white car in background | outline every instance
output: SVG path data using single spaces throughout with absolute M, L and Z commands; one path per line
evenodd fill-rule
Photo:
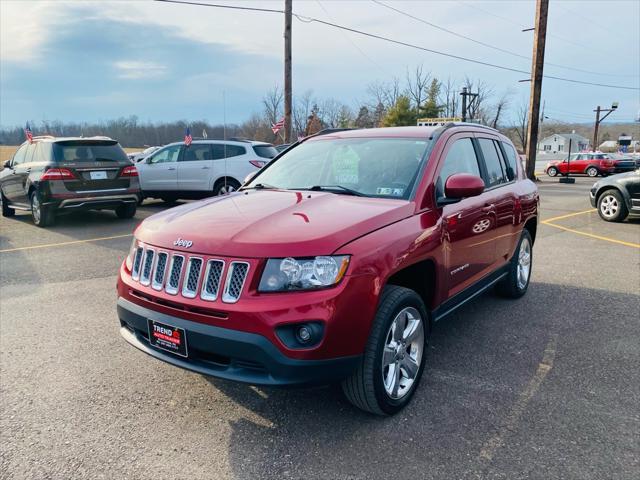
M 142 160 L 150 155 L 154 152 L 161 148 L 160 146 L 151 146 L 142 151 L 138 152 L 133 152 L 128 154 L 129 159 L 134 163 L 136 163 Z
M 177 199 L 186 199 L 201 198 L 229 193 L 238 189 L 246 176 L 259 170 L 278 153 L 271 144 L 251 141 L 234 139 L 225 141 L 221 140 L 194 140 L 188 147 L 182 142 L 172 143 L 161 148 L 136 165 L 139 175 L 142 199 L 147 197 L 160 198 L 166 201 L 173 201 Z

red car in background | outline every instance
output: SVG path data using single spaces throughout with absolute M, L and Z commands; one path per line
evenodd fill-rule
M 619 158 L 612 154 L 596 152 L 573 154 L 568 159 L 549 162 L 545 168 L 545 172 L 550 176 L 553 177 L 559 174 L 585 174 L 591 177 L 595 177 L 599 175 L 605 176 L 611 174 L 632 171 L 636 168 L 636 164 L 633 159 Z

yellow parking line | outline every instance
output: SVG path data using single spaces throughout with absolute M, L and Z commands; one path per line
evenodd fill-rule
M 79 240 L 39 245 L 20 247 L 0 250 L 0 253 L 4 253 L 27 250 L 56 247 L 83 243 L 87 243 L 99 241 L 115 239 L 129 237 L 133 234 L 122 234 L 124 235 L 119 235 Z
M 567 218 L 597 211 L 597 210 L 592 208 L 588 210 L 577 212 L 572 213 L 559 216 L 553 217 L 549 219 L 541 221 L 541 223 L 546 224 L 559 220 Z
M 596 239 L 610 242 L 626 246 L 640 249 L 640 244 L 631 242 L 627 242 L 611 238 L 588 233 L 572 229 L 545 221 L 540 223 L 550 226 L 569 232 L 585 236 Z

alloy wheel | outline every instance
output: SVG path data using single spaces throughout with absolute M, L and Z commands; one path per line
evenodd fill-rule
M 517 285 L 520 290 L 525 289 L 528 283 L 531 265 L 531 245 L 528 238 L 523 238 L 519 250 L 517 272 Z
M 41 208 L 39 200 L 37 194 L 33 194 L 32 197 L 31 205 L 32 213 L 34 220 L 36 224 L 40 223 L 41 217 Z
M 619 204 L 616 198 L 612 195 L 606 195 L 601 201 L 600 206 L 600 210 L 603 215 L 608 218 L 614 217 L 618 211 L 619 207 Z
M 382 360 L 382 370 L 383 382 L 386 393 L 393 399 L 400 399 L 410 392 L 420 369 L 423 355 L 424 343 L 424 323 L 421 315 L 418 310 L 412 307 L 406 307 L 400 311 L 392 322 L 386 335 Z
M 598 170 L 595 168 L 592 167 L 587 170 L 587 172 L 588 176 L 592 177 L 596 177 L 598 174 Z

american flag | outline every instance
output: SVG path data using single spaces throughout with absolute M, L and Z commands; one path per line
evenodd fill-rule
M 190 146 L 192 142 L 192 137 L 189 126 L 185 129 L 184 143 L 186 146 Z
M 25 135 L 29 143 L 32 143 L 33 139 L 33 134 L 31 130 L 28 122 L 27 121 L 25 128 Z
M 285 122 L 285 118 L 283 117 L 281 120 L 276 123 L 272 124 L 272 126 L 271 128 L 274 134 L 277 134 L 284 126 Z

